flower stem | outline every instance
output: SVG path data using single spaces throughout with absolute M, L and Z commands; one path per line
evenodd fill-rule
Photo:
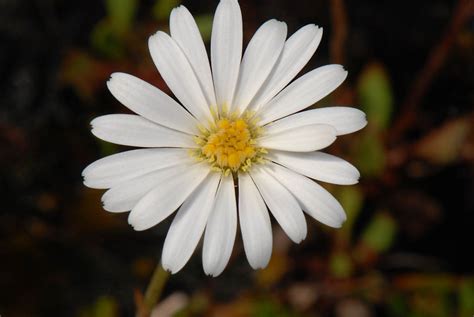
M 137 314 L 138 317 L 149 317 L 151 313 L 153 308 L 157 303 L 168 280 L 170 273 L 163 269 L 160 261 L 157 265 L 154 271 L 145 293 L 142 304 Z

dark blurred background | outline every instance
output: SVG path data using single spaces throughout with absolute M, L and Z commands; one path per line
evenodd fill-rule
M 474 312 L 474 25 L 472 0 L 449 1 L 287 0 L 241 0 L 246 43 L 259 25 L 272 17 L 287 22 L 290 34 L 309 22 L 324 27 L 324 36 L 317 53 L 305 70 L 329 63 L 342 63 L 349 71 L 349 78 L 335 93 L 316 105 L 354 105 L 367 113 L 369 124 L 363 131 L 341 138 L 328 150 L 346 158 L 360 169 L 362 176 L 359 186 L 325 186 L 340 200 L 349 216 L 342 229 L 330 229 L 308 218 L 308 238 L 299 245 L 292 244 L 276 226 L 273 257 L 267 270 L 252 271 L 245 258 L 239 233 L 230 264 L 219 278 L 209 278 L 203 274 L 199 249 L 185 268 L 167 282 L 156 316 L 228 316 L 283 317 L 326 316 L 473 316 Z M 113 71 L 129 72 L 169 92 L 153 65 L 146 46 L 148 37 L 159 29 L 168 31 L 168 13 L 180 0 L 115 0 L 91 1 L 41 0 L 0 0 L 0 192 L 2 197 L 0 219 L 0 316 L 134 316 L 135 307 L 159 259 L 169 220 L 145 232 L 135 232 L 127 223 L 126 214 L 112 215 L 101 209 L 100 192 L 82 186 L 81 170 L 90 162 L 125 149 L 100 141 L 90 134 L 89 121 L 97 115 L 127 111 L 106 90 L 105 82 Z M 208 42 L 217 0 L 182 1 L 195 16 L 204 38 Z

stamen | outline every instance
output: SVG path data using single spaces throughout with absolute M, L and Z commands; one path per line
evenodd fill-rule
M 202 134 L 194 139 L 199 148 L 193 154 L 198 156 L 202 160 L 206 160 L 210 164 L 213 171 L 219 171 L 227 175 L 230 173 L 240 171 L 247 171 L 254 163 L 263 162 L 262 155 L 266 154 L 266 150 L 258 147 L 255 140 L 259 135 L 261 130 L 256 124 L 255 119 L 251 113 L 245 113 L 240 116 L 237 113 L 227 114 L 228 108 L 224 106 L 220 117 L 214 116 L 215 122 L 209 125 L 209 129 L 198 127 Z

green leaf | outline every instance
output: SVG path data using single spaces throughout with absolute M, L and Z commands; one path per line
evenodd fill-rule
M 377 213 L 366 228 L 362 236 L 362 242 L 371 249 L 380 253 L 390 248 L 394 240 L 397 229 L 396 224 L 393 218 L 386 212 Z
M 390 121 L 393 109 L 393 94 L 388 73 L 382 65 L 377 63 L 373 63 L 365 67 L 358 79 L 358 87 L 357 91 L 360 105 L 365 113 L 366 113 L 369 125 L 379 130 L 387 128 Z
M 177 7 L 181 2 L 181 0 L 157 0 L 154 5 L 152 9 L 152 13 L 155 18 L 160 21 L 165 20 L 167 20 L 173 8 Z
M 119 33 L 123 33 L 129 30 L 132 23 L 136 15 L 138 0 L 106 0 L 106 9 L 108 14 L 108 18 L 110 22 L 112 27 Z

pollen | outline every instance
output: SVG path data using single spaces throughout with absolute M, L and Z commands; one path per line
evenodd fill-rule
M 250 115 L 245 115 L 237 118 L 233 117 L 223 117 L 217 118 L 211 128 L 202 130 L 202 136 L 196 137 L 195 141 L 200 147 L 195 154 L 201 159 L 206 160 L 211 164 L 214 170 L 221 171 L 225 173 L 236 172 L 240 170 L 245 171 L 254 163 L 261 161 L 261 155 L 266 152 L 255 144 L 255 138 L 259 135 L 260 131 L 256 126 L 255 121 L 249 120 Z

